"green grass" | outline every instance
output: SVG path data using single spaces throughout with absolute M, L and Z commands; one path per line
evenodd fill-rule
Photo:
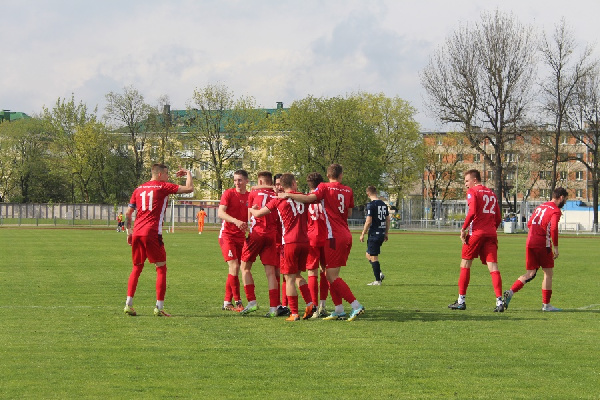
M 0 273 L 0 398 L 82 398 L 327 399 L 566 398 L 599 398 L 598 338 L 600 281 L 597 270 L 599 238 L 562 236 L 554 283 L 553 304 L 564 309 L 562 313 L 541 313 L 541 280 L 540 276 L 515 295 L 507 312 L 500 314 L 491 313 L 495 300 L 487 268 L 475 262 L 467 299 L 469 309 L 463 312 L 446 309 L 456 299 L 460 245 L 458 234 L 393 234 L 380 257 L 386 278 L 382 287 L 365 286 L 373 277 L 357 235 L 348 265 L 341 273 L 367 311 L 357 322 L 309 320 L 296 323 L 262 317 L 268 303 L 266 281 L 261 264 L 254 265 L 258 301 L 263 307 L 257 314 L 244 317 L 220 310 L 226 273 L 214 230 L 198 235 L 194 229 L 165 235 L 169 267 L 166 309 L 174 318 L 153 318 L 155 271 L 148 264 L 140 279 L 135 301 L 138 317 L 126 317 L 122 312 L 130 266 L 130 250 L 123 235 L 111 230 L 15 228 L 0 227 Z M 500 235 L 499 264 L 506 289 L 524 270 L 524 235 Z

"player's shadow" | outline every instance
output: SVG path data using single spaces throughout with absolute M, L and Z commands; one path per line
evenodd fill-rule
M 422 310 L 368 310 L 360 319 L 369 320 L 403 322 L 419 321 L 424 322 L 453 321 L 490 321 L 503 320 L 508 318 L 511 320 L 533 320 L 544 319 L 544 316 L 519 315 L 514 313 L 510 314 L 508 311 L 504 313 L 495 313 L 491 311 L 489 314 L 482 314 L 475 312 L 452 310 L 444 311 Z

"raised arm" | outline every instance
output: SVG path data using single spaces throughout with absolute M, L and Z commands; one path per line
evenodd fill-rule
M 180 185 L 178 189 L 177 194 L 184 193 L 190 193 L 194 191 L 192 176 L 190 170 L 181 169 L 176 172 L 176 176 L 179 177 L 186 175 L 186 184 L 183 186 Z

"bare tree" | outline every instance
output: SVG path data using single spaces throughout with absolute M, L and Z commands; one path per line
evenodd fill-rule
M 567 111 L 575 95 L 577 85 L 594 69 L 594 63 L 591 59 L 592 47 L 586 46 L 578 55 L 576 41 L 572 32 L 563 18 L 556 26 L 551 37 L 544 35 L 540 44 L 540 50 L 543 62 L 550 70 L 549 75 L 545 77 L 540 84 L 544 101 L 543 110 L 553 121 L 553 130 L 551 136 L 550 148 L 553 154 L 552 163 L 552 172 L 550 190 L 554 190 L 558 177 L 558 163 L 566 161 L 560 157 L 559 146 Z
M 600 71 L 596 68 L 578 83 L 573 103 L 568 111 L 568 126 L 572 136 L 581 137 L 583 143 L 587 149 L 587 157 L 576 159 L 585 166 L 591 179 L 593 206 L 593 228 L 594 232 L 598 232 L 598 202 L 600 174 Z
M 111 92 L 106 95 L 107 105 L 105 109 L 105 117 L 115 125 L 115 128 L 124 128 L 129 136 L 129 141 L 134 153 L 135 161 L 135 177 L 137 182 L 141 181 L 142 175 L 145 171 L 144 166 L 144 150 L 147 140 L 151 133 L 147 128 L 148 117 L 152 111 L 152 107 L 144 101 L 144 97 L 131 85 L 124 88 L 122 94 Z
M 515 139 L 520 124 L 524 121 L 527 108 L 531 101 L 532 78 L 535 71 L 535 42 L 532 28 L 521 24 L 514 16 L 496 12 L 482 14 L 481 20 L 473 28 L 467 25 L 459 27 L 446 41 L 444 45 L 432 57 L 428 65 L 421 73 L 421 81 L 427 93 L 428 99 L 427 106 L 441 122 L 457 124 L 461 126 L 472 145 L 485 159 L 494 172 L 494 187 L 499 201 L 502 202 L 503 180 L 503 159 L 506 141 Z M 495 151 L 491 152 L 486 151 L 484 143 L 489 143 Z

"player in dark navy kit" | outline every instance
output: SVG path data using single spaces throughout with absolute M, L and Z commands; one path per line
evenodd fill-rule
M 377 197 L 377 189 L 373 186 L 368 186 L 366 190 L 367 195 L 371 201 L 366 206 L 366 220 L 360 236 L 360 241 L 364 243 L 364 236 L 368 233 L 366 257 L 372 267 L 375 278 L 375 280 L 367 285 L 372 286 L 380 286 L 384 278 L 378 258 L 382 244 L 388 240 L 388 236 L 390 224 L 390 217 L 387 205 Z

